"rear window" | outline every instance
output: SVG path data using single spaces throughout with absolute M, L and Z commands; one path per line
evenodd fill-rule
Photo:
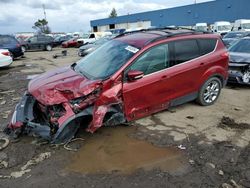
M 17 41 L 14 37 L 8 36 L 0 36 L 0 44 L 4 45 L 7 44 L 16 44 L 17 42 Z
M 179 64 L 193 59 L 199 57 L 200 55 L 198 44 L 196 40 L 181 40 L 179 41 L 173 42 L 175 54 L 175 64 Z
M 215 48 L 217 41 L 217 39 L 198 39 L 198 42 L 200 47 L 201 55 L 203 55 L 213 52 Z

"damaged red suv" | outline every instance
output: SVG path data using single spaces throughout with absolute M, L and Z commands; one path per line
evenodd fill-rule
M 226 83 L 228 76 L 228 53 L 219 35 L 199 32 L 177 28 L 143 30 L 124 34 L 118 36 L 78 62 L 70 66 L 46 73 L 34 79 L 29 83 L 28 90 L 16 107 L 6 131 L 14 135 L 33 133 L 53 143 L 63 143 L 71 139 L 81 126 L 92 133 L 102 126 L 113 126 L 132 121 L 149 115 L 176 105 L 195 100 L 200 104 L 205 106 L 213 104 L 219 97 L 221 89 Z

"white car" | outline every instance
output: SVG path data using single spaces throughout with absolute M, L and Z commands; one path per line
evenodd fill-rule
M 12 56 L 11 58 L 10 53 L 9 51 L 4 49 L 0 49 L 0 67 L 5 67 L 11 65 L 13 61 Z

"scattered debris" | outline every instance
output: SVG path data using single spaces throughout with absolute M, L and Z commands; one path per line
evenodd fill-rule
M 224 172 L 221 170 L 219 170 L 218 174 L 222 176 L 224 176 Z
M 0 94 L 5 94 L 14 93 L 16 91 L 14 90 L 8 90 L 6 91 L 1 91 Z
M 244 123 L 236 123 L 235 120 L 229 117 L 227 117 L 223 116 L 220 123 L 219 123 L 218 127 L 225 129 L 225 128 L 238 129 L 250 129 L 250 124 Z
M 10 175 L 0 175 L 0 179 L 3 178 L 1 179 L 12 178 L 19 178 L 23 176 L 25 174 L 31 171 L 31 169 L 29 167 L 37 164 L 45 160 L 46 159 L 48 159 L 51 155 L 51 153 L 49 152 L 44 152 L 46 153 L 42 153 L 36 157 L 28 161 L 25 165 L 20 168 L 20 171 L 15 171 L 10 173 Z
M 190 159 L 189 162 L 192 166 L 193 165 L 195 164 L 195 161 Z
M 2 105 L 6 104 L 6 101 L 4 100 L 2 101 L 1 101 L 0 105 Z
M 11 111 L 6 111 L 2 113 L 2 117 L 3 119 L 7 119 Z
M 215 169 L 216 166 L 212 163 L 208 163 L 210 162 L 206 163 L 206 167 L 210 167 L 209 168 Z
M 35 74 L 33 75 L 28 75 L 27 78 L 29 80 L 31 80 L 37 77 L 38 75 L 39 77 L 39 74 Z
M 3 142 L 2 146 L 0 146 L 0 151 L 7 147 L 9 144 L 9 139 L 7 138 L 0 138 L 0 142 Z
M 238 108 L 234 108 L 235 111 L 240 111 L 242 110 Z
M 64 149 L 68 150 L 69 151 L 76 151 L 79 149 L 73 148 L 72 148 L 68 145 L 79 140 L 84 141 L 84 139 L 82 138 L 76 138 L 71 140 L 65 144 L 64 145 Z
M 59 53 L 58 55 L 58 53 L 54 55 L 53 54 L 53 58 L 57 59 L 55 58 L 67 56 L 67 50 L 62 50 L 60 55 Z
M 224 188 L 233 188 L 230 184 L 224 183 L 223 183 L 221 187 Z
M 230 181 L 230 183 L 234 186 L 232 187 L 239 188 L 244 188 L 242 186 L 237 184 L 232 178 Z
M 0 161 L 0 170 L 2 167 L 7 168 L 8 166 L 8 162 L 4 161 Z
M 194 119 L 194 117 L 192 116 L 188 116 L 185 118 L 190 119 Z
M 182 145 L 179 145 L 178 148 L 182 150 L 186 150 L 186 147 Z

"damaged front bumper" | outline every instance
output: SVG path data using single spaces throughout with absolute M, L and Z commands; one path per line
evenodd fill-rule
M 92 108 L 88 108 L 84 110 L 84 112 L 77 114 L 74 113 L 70 106 L 66 103 L 62 104 L 64 109 L 63 113 L 58 115 L 54 114 L 54 116 L 51 115 L 51 111 L 46 107 L 42 110 L 43 107 L 39 107 L 40 105 L 36 99 L 31 95 L 26 92 L 20 101 L 16 106 L 14 111 L 10 122 L 4 132 L 8 134 L 15 138 L 22 134 L 34 135 L 42 138 L 52 143 L 64 143 L 71 139 L 75 134 L 78 128 L 77 125 L 78 125 L 77 121 L 79 121 L 79 117 L 84 115 L 88 115 L 92 113 Z
M 29 93 L 25 93 L 25 94 L 20 101 L 16 106 L 14 111 L 10 122 L 5 130 L 6 133 L 16 138 L 21 134 L 25 134 L 32 135 L 43 138 L 53 144 L 65 143 L 72 139 L 81 125 L 85 127 L 87 131 L 92 133 L 102 126 L 113 126 L 122 123 L 127 122 L 122 111 L 122 107 L 121 103 L 115 102 L 107 105 L 99 104 L 95 103 L 96 96 L 93 94 L 88 95 L 88 96 L 60 104 L 49 106 L 45 106 L 40 103 Z
M 250 65 L 248 64 L 231 63 L 230 62 L 229 69 L 229 77 L 228 82 L 231 83 L 237 83 L 239 84 L 250 85 Z

